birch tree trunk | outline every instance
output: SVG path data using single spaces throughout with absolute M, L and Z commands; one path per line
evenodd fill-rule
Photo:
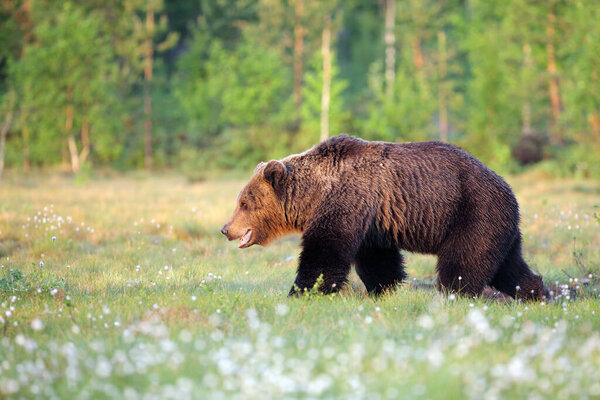
M 554 0 L 549 0 L 549 10 L 546 30 L 547 38 L 546 46 L 547 60 L 547 69 L 549 76 L 549 88 L 553 121 L 552 122 L 550 139 L 552 143 L 559 143 L 560 139 L 556 132 L 561 114 L 561 110 L 559 89 L 558 78 L 554 46 L 555 28 L 556 16 L 554 6 Z
M 529 99 L 529 93 L 525 92 L 524 95 L 522 107 L 522 133 L 523 137 L 532 135 L 532 114 L 531 103 Z M 533 67 L 533 63 L 531 53 L 531 47 L 527 42 L 523 47 L 523 57 L 524 67 L 526 71 L 530 71 Z
M 424 58 L 421 46 L 421 42 L 419 36 L 414 36 L 411 42 L 411 43 L 413 55 L 413 63 L 417 70 L 419 70 L 419 71 L 423 68 L 424 64 Z
M 145 117 L 144 126 L 145 130 L 144 143 L 144 163 L 146 169 L 151 169 L 152 165 L 152 111 L 151 88 L 151 83 L 153 72 L 153 55 L 154 51 L 153 44 L 153 39 L 155 23 L 154 18 L 154 9 L 149 5 L 146 16 L 146 32 L 147 36 L 146 43 L 146 47 L 144 75 L 145 80 L 144 85 L 144 111 Z
M 593 112 L 589 117 L 589 122 L 592 128 L 592 132 L 594 136 L 596 143 L 596 144 L 600 144 L 600 116 L 597 112 Z
M 87 116 L 84 116 L 82 120 L 81 134 L 82 150 L 79 156 L 81 163 L 85 163 L 90 152 L 89 131 L 89 121 Z
M 73 134 L 68 135 L 68 144 L 69 152 L 71 159 L 71 168 L 73 173 L 77 173 L 79 170 L 80 166 L 79 153 L 78 155 L 77 145 Z
M 78 173 L 80 166 L 79 152 L 78 154 L 77 145 L 74 136 L 72 133 L 74 114 L 74 110 L 72 105 L 66 105 L 65 133 L 67 134 L 69 151 L 71 162 L 71 168 L 73 173 Z
M 303 72 L 303 55 L 305 30 L 302 24 L 304 11 L 304 0 L 295 0 L 295 15 L 294 34 L 293 57 L 293 66 L 294 84 L 293 91 L 294 105 L 296 109 L 297 121 L 299 127 L 301 120 L 302 90 Z
M 33 23 L 32 19 L 33 7 L 33 0 L 24 0 L 15 17 L 16 20 L 23 32 L 23 36 L 24 44 L 21 56 L 22 59 L 26 56 L 28 45 L 33 42 Z M 21 132 L 23 143 L 23 170 L 27 172 L 31 168 L 29 140 L 30 134 L 29 128 L 26 123 L 26 119 L 21 115 L 21 125 L 22 127 Z
M 9 106 L 6 116 L 6 120 L 1 130 L 0 135 L 0 183 L 2 179 L 5 162 L 5 147 L 6 137 L 10 128 L 12 124 L 13 115 L 14 111 L 13 109 L 14 103 L 14 97 L 13 97 Z
M 439 122 L 440 140 L 444 142 L 448 142 L 448 118 L 447 113 L 448 91 L 446 80 L 447 70 L 447 51 L 446 36 L 445 32 L 441 31 L 438 33 L 439 71 L 438 94 Z
M 323 81 L 321 103 L 321 127 L 320 140 L 322 141 L 328 138 L 329 134 L 329 117 L 330 101 L 331 79 L 331 70 L 332 66 L 331 51 L 331 15 L 327 15 L 325 18 L 325 22 L 322 34 L 322 46 L 323 68 Z
M 386 48 L 385 53 L 385 69 L 386 91 L 386 95 L 388 99 L 392 97 L 395 79 L 395 29 L 396 9 L 395 0 L 386 0 L 385 21 L 385 29 L 384 40 Z
M 28 127 L 24 126 L 22 130 L 23 150 L 23 168 L 25 172 L 29 171 L 31 167 L 30 154 L 29 140 L 30 132 Z

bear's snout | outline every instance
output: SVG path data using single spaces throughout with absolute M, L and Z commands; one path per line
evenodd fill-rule
M 238 248 L 245 248 L 250 246 L 256 243 L 253 239 L 253 233 L 251 228 L 244 228 L 243 233 L 238 233 L 238 229 L 234 224 L 233 229 L 230 230 L 231 222 L 226 223 L 221 229 L 221 233 L 225 235 L 229 241 L 236 240 L 234 239 L 239 239 Z
M 228 228 L 226 223 L 220 230 L 222 234 L 225 234 L 223 235 L 228 236 Z

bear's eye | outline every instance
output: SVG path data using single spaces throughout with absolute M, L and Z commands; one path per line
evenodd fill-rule
M 247 209 L 247 203 L 245 201 L 241 201 L 240 204 L 240 208 L 243 209 Z

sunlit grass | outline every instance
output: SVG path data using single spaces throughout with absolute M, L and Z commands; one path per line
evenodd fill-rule
M 496 303 L 489 300 L 446 297 L 427 287 L 434 275 L 435 258 L 408 254 L 406 265 L 411 279 L 395 292 L 376 299 L 368 296 L 354 274 L 349 285 L 338 295 L 287 299 L 286 294 L 293 281 L 299 252 L 297 236 L 283 239 L 266 248 L 253 247 L 242 251 L 221 236 L 219 229 L 231 212 L 243 180 L 224 180 L 190 184 L 178 177 L 134 174 L 74 183 L 70 178 L 58 175 L 21 179 L 12 176 L 0 188 L 0 396 L 11 398 L 310 398 L 591 398 L 600 396 L 600 297 L 600 224 L 594 215 L 600 202 L 600 183 L 589 181 L 545 181 L 531 175 L 510 180 L 521 203 L 525 258 L 560 296 L 552 303 Z

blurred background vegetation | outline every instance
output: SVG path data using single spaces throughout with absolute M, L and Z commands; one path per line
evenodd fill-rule
M 78 173 L 102 166 L 117 169 L 179 169 L 192 178 L 201 177 L 205 170 L 247 168 L 260 161 L 304 150 L 326 136 L 344 132 L 367 139 L 393 141 L 443 140 L 459 144 L 501 173 L 515 173 L 531 164 L 551 176 L 600 177 L 600 2 L 596 0 L 325 0 L 84 0 L 72 1 L 32 0 L 0 0 L 0 174 L 4 166 L 20 171 L 56 166 Z

